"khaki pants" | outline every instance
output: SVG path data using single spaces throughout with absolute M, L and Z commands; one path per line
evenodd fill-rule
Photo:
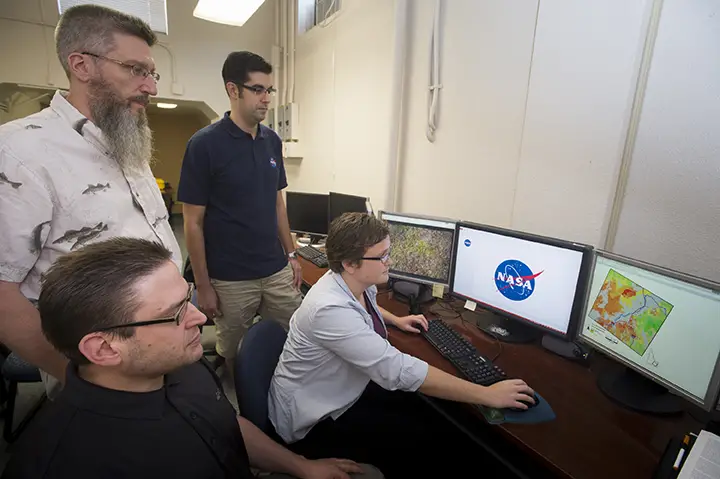
M 278 321 L 287 331 L 290 318 L 301 303 L 301 293 L 293 288 L 293 276 L 292 267 L 288 264 L 285 268 L 274 274 L 261 279 L 241 281 L 223 281 L 211 279 L 212 284 L 218 296 L 220 315 L 213 319 L 216 326 L 216 349 L 218 354 L 226 359 L 230 359 L 236 356 L 239 343 L 247 330 L 256 314 Z

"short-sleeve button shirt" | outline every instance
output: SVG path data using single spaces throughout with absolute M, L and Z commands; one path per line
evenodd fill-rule
M 93 242 L 121 236 L 142 238 L 163 243 L 173 254 L 173 260 L 180 269 L 182 260 L 180 250 L 168 221 L 168 213 L 153 175 L 147 166 L 137 172 L 124 172 L 115 160 L 108 156 L 102 132 L 67 101 L 61 92 L 56 92 L 49 107 L 35 114 L 0 126 L 0 281 L 19 283 L 22 294 L 32 301 L 39 297 L 41 276 L 58 257 Z M 43 374 L 48 392 L 52 392 L 58 381 Z
M 171 250 L 176 264 L 181 267 L 181 253 L 168 221 L 168 213 L 149 166 L 136 173 L 123 171 L 114 159 L 108 157 L 102 132 L 67 101 L 58 91 L 54 96 L 49 107 L 38 113 L 0 126 L 0 280 L 20 283 L 22 293 L 31 300 L 39 297 L 41 276 L 58 257 L 90 243 L 118 236 L 138 237 L 160 242 Z

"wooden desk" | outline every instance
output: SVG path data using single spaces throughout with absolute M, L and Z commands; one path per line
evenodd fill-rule
M 605 397 L 596 386 L 596 371 L 617 365 L 600 355 L 595 355 L 589 368 L 569 361 L 553 354 L 536 345 L 503 343 L 501 356 L 494 362 L 511 377 L 521 378 L 538 391 L 551 405 L 557 416 L 553 422 L 533 425 L 506 424 L 494 427 L 500 435 L 526 453 L 535 456 L 554 475 L 565 478 L 588 479 L 650 479 L 666 445 L 672 436 L 700 429 L 702 425 L 687 414 L 671 418 L 660 418 L 634 413 L 615 404 Z M 422 359 L 442 370 L 459 376 L 456 369 L 422 337 L 390 328 L 389 340 L 399 350 Z M 459 319 L 445 320 L 470 341 L 485 356 L 494 357 L 500 345 L 472 325 Z M 378 295 L 378 304 L 396 315 L 408 315 L 408 307 L 385 294 Z M 305 281 L 311 286 L 327 271 L 301 259 Z M 468 408 L 484 422 L 480 413 Z

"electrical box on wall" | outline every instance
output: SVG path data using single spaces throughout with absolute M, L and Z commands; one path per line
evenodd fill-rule
M 298 114 L 298 105 L 295 103 L 291 103 L 285 106 L 285 141 L 297 142 L 298 140 L 299 125 Z
M 285 131 L 284 110 L 285 110 L 284 106 L 278 106 L 277 110 L 277 117 L 275 120 L 277 126 L 275 130 L 280 138 L 283 142 L 285 138 Z
M 268 113 L 266 119 L 266 123 L 269 128 L 277 132 L 277 130 L 275 122 L 275 116 L 274 111 L 276 111 L 272 108 L 268 110 Z

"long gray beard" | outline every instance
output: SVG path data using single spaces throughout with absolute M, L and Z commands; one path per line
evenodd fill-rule
M 116 95 L 110 86 L 103 81 L 95 81 L 92 86 L 92 94 L 89 106 L 95 124 L 103 132 L 110 155 L 124 171 L 144 172 L 147 167 L 152 164 L 153 149 L 152 132 L 148 124 L 146 112 L 142 110 L 137 114 L 133 114 L 128 101 L 123 100 Z

